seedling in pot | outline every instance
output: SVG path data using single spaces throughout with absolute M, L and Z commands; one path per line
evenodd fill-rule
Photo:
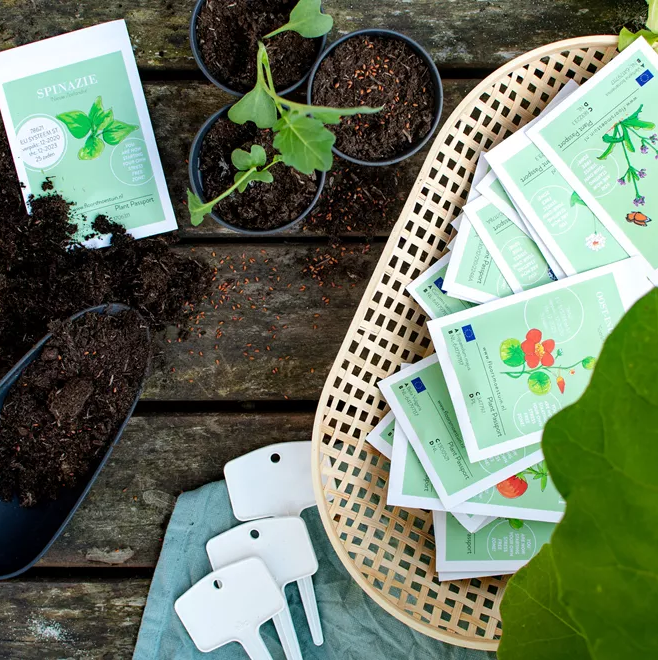
M 275 135 L 273 145 L 278 152 L 268 165 L 265 149 L 257 145 L 252 146 L 250 154 L 238 148 L 232 154 L 232 163 L 239 171 L 235 176 L 234 185 L 206 204 L 196 195 L 188 189 L 188 204 L 192 225 L 197 226 L 216 204 L 236 190 L 242 193 L 253 180 L 269 184 L 275 179 L 269 169 L 281 162 L 308 176 L 315 171 L 328 171 L 332 164 L 332 148 L 335 141 L 335 135 L 326 128 L 325 124 L 339 124 L 342 116 L 377 113 L 382 109 L 363 106 L 348 108 L 338 108 L 301 104 L 283 98 L 276 94 L 266 46 L 260 41 L 257 56 L 257 80 L 255 86 L 228 111 L 229 120 L 241 125 L 251 120 L 259 129 L 271 129 Z M 264 40 L 288 30 L 296 32 L 306 38 L 316 38 L 329 32 L 333 25 L 333 19 L 320 11 L 320 0 L 300 0 L 291 12 L 289 22 L 265 36 Z

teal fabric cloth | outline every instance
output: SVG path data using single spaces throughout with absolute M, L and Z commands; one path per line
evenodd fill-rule
M 287 587 L 289 602 L 304 660 L 494 660 L 495 654 L 469 650 L 442 643 L 414 631 L 388 614 L 363 592 L 350 576 L 334 552 L 323 528 L 317 509 L 313 508 L 303 514 L 317 553 L 320 569 L 313 579 L 325 638 L 324 646 L 317 647 L 313 644 L 296 584 Z M 240 645 L 233 643 L 209 653 L 202 653 L 197 650 L 174 611 L 175 600 L 212 569 L 205 551 L 206 541 L 240 523 L 233 517 L 225 482 L 216 482 L 180 496 L 168 527 L 162 551 L 151 586 L 133 660 L 243 660 L 248 657 Z M 286 660 L 271 620 L 262 626 L 261 635 L 275 660 Z

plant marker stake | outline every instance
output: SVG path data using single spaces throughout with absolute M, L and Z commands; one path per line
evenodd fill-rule
M 208 575 L 194 585 L 174 603 L 175 610 L 198 649 L 203 652 L 209 652 L 233 641 L 239 642 L 252 660 L 273 660 L 259 633 L 260 626 L 283 610 L 285 603 L 281 591 L 262 560 L 252 557 L 227 566 Z
M 256 556 L 263 560 L 280 588 L 285 602 L 285 587 L 292 582 L 297 581 L 301 592 L 306 582 L 303 578 L 308 578 L 312 585 L 311 576 L 318 571 L 318 562 L 304 521 L 298 517 L 282 517 L 265 519 L 236 527 L 208 541 L 206 548 L 213 570 L 247 557 Z M 301 660 L 302 656 L 292 619 L 286 602 L 283 611 L 274 617 L 274 622 L 288 660 Z
M 225 465 L 225 477 L 234 514 L 238 520 L 249 521 L 270 517 L 292 516 L 299 517 L 303 510 L 316 505 L 311 476 L 311 441 L 280 443 L 261 448 L 231 461 Z M 313 584 L 311 576 L 298 580 L 299 590 L 314 644 L 321 647 L 324 641 Z

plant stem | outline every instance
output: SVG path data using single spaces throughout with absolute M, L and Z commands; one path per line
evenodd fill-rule
M 630 179 L 632 179 L 636 194 L 636 198 L 641 197 L 636 178 L 632 174 L 635 170 L 632 164 L 631 164 L 626 145 L 623 140 L 621 143 L 624 154 L 628 167 L 627 175 L 630 171 L 631 173 Z
M 654 150 L 655 153 L 658 154 L 658 150 L 653 144 L 650 140 L 645 137 L 640 135 L 636 130 L 631 127 L 627 127 L 627 131 L 628 130 L 641 140 L 642 145 L 645 145 Z
M 531 374 L 537 371 L 542 370 L 568 370 L 573 368 L 578 365 L 583 361 L 580 360 L 575 363 L 571 365 L 565 366 L 554 365 L 549 367 L 549 366 L 540 365 L 534 368 L 527 371 L 525 369 L 525 362 L 522 371 L 508 371 L 500 372 L 501 374 L 508 375 L 518 378 L 525 373 Z
M 277 95 L 274 84 L 269 59 L 265 45 L 261 42 L 259 42 L 258 61 L 258 79 L 262 84 L 266 92 L 273 100 L 280 116 L 282 113 L 282 103 L 283 99 Z M 265 75 L 263 75 L 263 70 L 265 71 Z
M 214 207 L 218 203 L 229 195 L 253 172 L 257 170 L 257 167 L 253 167 L 244 172 L 242 177 L 241 177 L 230 187 L 222 193 L 215 199 L 208 203 Z M 263 168 L 268 169 L 274 162 L 269 165 L 268 168 Z

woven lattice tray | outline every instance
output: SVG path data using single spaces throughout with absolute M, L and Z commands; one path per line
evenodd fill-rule
M 496 649 L 501 632 L 499 606 L 505 587 L 505 578 L 488 578 L 438 583 L 430 512 L 385 506 L 389 462 L 364 440 L 387 409 L 376 383 L 395 371 L 402 362 L 412 362 L 433 353 L 423 313 L 406 292 L 404 287 L 442 255 L 455 233 L 450 224 L 463 206 L 480 151 L 486 151 L 538 114 L 568 79 L 583 82 L 615 56 L 617 39 L 606 35 L 562 41 L 534 50 L 505 65 L 477 86 L 454 111 L 438 134 L 364 295 L 326 383 L 316 416 L 313 435 L 313 471 L 319 509 L 327 532 L 341 560 L 359 585 L 379 604 L 403 622 L 428 635 L 458 645 L 487 650 Z

